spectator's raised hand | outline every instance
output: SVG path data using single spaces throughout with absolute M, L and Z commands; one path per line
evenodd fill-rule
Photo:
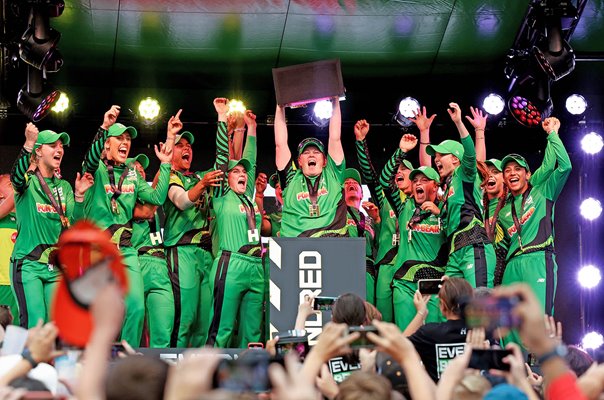
M 313 385 L 308 384 L 302 372 L 297 357 L 291 353 L 286 355 L 285 360 L 286 370 L 281 365 L 274 363 L 270 364 L 269 369 L 269 375 L 273 388 L 273 392 L 276 397 L 281 400 L 315 400 L 318 394 Z M 325 327 L 321 336 L 325 333 Z M 316 347 L 312 350 L 315 351 Z
M 420 131 L 420 132 L 428 130 L 436 116 L 436 113 L 429 117 L 427 115 L 426 107 L 424 106 L 421 110 L 419 109 L 413 112 L 414 114 L 413 118 L 410 118 L 411 121 L 414 122 Z
M 470 123 L 474 128 L 476 130 L 482 130 L 484 133 L 485 127 L 486 129 L 487 117 L 488 115 L 478 108 L 470 107 L 470 112 L 471 110 L 472 117 L 466 115 L 465 117 Z
M 316 385 L 319 390 L 324 397 L 330 400 L 335 399 L 339 392 L 339 388 L 328 368 L 326 364 L 323 364 L 320 375 L 316 379 Z
M 172 400 L 186 400 L 203 398 L 203 394 L 212 390 L 212 383 L 213 375 L 221 359 L 218 354 L 217 350 L 208 348 L 193 351 L 186 353 L 184 358 L 176 365 L 171 367 L 167 378 L 164 398 Z
M 361 141 L 365 139 L 367 134 L 368 134 L 370 127 L 369 123 L 365 120 L 364 119 L 356 122 L 354 127 L 354 131 L 355 137 L 357 141 Z
M 392 356 L 401 365 L 407 360 L 410 353 L 416 353 L 414 346 L 403 334 L 397 326 L 391 323 L 374 320 L 372 323 L 378 329 L 379 335 L 372 332 L 367 332 L 367 338 L 377 345 L 377 350 L 385 352 Z
M 562 344 L 562 324 L 560 321 L 556 322 L 554 317 L 545 315 L 544 317 L 546 333 L 549 338 L 553 338 L 557 345 Z

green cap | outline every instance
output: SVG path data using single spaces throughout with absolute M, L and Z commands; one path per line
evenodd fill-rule
M 316 138 L 311 137 L 305 139 L 301 141 L 298 147 L 298 155 L 302 154 L 302 153 L 306 148 L 310 146 L 314 146 L 318 148 L 324 155 L 325 153 L 325 149 L 323 144 L 320 140 Z
M 188 131 L 183 131 L 181 134 L 176 136 L 175 140 L 175 144 L 179 142 L 183 137 L 190 143 L 188 144 L 193 144 L 194 142 L 194 137 L 192 133 Z
M 401 163 L 403 167 L 411 171 L 414 169 L 414 168 L 411 162 L 406 159 L 403 159 Z
M 34 145 L 34 149 L 38 148 L 43 144 L 50 144 L 54 143 L 58 140 L 62 141 L 63 145 L 68 146 L 70 142 L 70 138 L 68 134 L 64 132 L 60 133 L 57 133 L 51 130 L 44 130 L 39 132 L 37 140 Z
M 144 170 L 149 166 L 149 158 L 144 154 L 139 154 L 133 158 L 129 158 L 126 160 L 126 164 L 130 164 L 134 162 L 139 162 Z
M 108 132 L 108 136 L 112 136 L 114 137 L 122 135 L 124 132 L 128 132 L 130 135 L 132 140 L 133 139 L 137 137 L 137 131 L 134 127 L 130 126 L 126 127 L 126 126 L 120 123 L 115 123 L 109 128 Z
M 268 181 L 269 185 L 274 189 L 276 189 L 277 184 L 280 184 L 278 175 L 277 173 L 273 173 L 270 177 Z
M 464 154 L 464 150 L 462 145 L 460 142 L 453 140 L 443 140 L 440 144 L 436 145 L 427 145 L 426 150 L 427 154 L 434 157 L 436 153 L 447 154 L 451 154 L 455 156 L 461 160 Z
M 503 171 L 508 163 L 514 161 L 516 162 L 528 172 L 530 172 L 530 169 L 526 160 L 524 157 L 518 154 L 509 154 L 502 159 L 501 164 L 501 170 Z
M 409 175 L 409 179 L 412 181 L 416 175 L 421 174 L 425 175 L 428 179 L 435 181 L 438 184 L 440 184 L 440 178 L 439 174 L 434 168 L 426 166 L 420 166 L 419 168 L 413 169 Z
M 493 158 L 492 159 L 486 160 L 485 163 L 487 166 L 491 166 L 495 167 L 498 171 L 502 172 L 502 163 L 500 160 Z
M 360 186 L 362 183 L 360 174 L 357 169 L 352 168 L 348 168 L 346 169 L 345 169 L 342 175 L 342 182 L 346 182 L 346 179 L 350 178 L 356 181 Z
M 245 168 L 246 172 L 252 171 L 251 170 L 251 164 L 249 160 L 243 158 L 239 160 L 229 160 L 228 165 L 228 171 L 232 170 L 235 166 L 240 165 L 241 165 Z

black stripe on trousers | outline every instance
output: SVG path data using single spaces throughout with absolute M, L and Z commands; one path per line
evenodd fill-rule
M 486 255 L 485 253 L 484 244 L 473 244 L 474 252 L 474 257 L 475 279 L 475 287 L 487 287 L 488 280 Z
M 14 266 L 13 267 L 12 283 L 16 296 L 18 304 L 19 310 L 20 326 L 27 329 L 28 327 L 28 322 L 27 303 L 22 281 L 22 270 L 23 260 L 13 261 Z
M 176 247 L 167 247 L 167 262 L 171 284 L 173 292 L 175 311 L 174 322 L 170 342 L 170 347 L 177 347 L 177 341 L 179 336 L 179 332 L 181 317 L 181 298 L 178 263 L 178 252 Z
M 554 270 L 554 266 L 553 253 L 550 251 L 545 251 L 546 282 L 545 307 L 545 313 L 548 315 L 553 316 L 554 304 L 555 277 Z
M 208 335 L 207 346 L 214 346 L 219 327 L 220 326 L 221 314 L 224 300 L 226 277 L 228 269 L 231 253 L 227 251 L 223 251 L 218 262 L 217 267 L 214 284 L 214 300 L 213 315 Z

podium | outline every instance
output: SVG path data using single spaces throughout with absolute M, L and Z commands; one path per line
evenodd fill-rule
M 346 293 L 354 293 L 365 299 L 366 294 L 365 277 L 365 238 L 284 238 L 274 237 L 269 240 L 270 276 L 270 334 L 293 329 L 299 305 L 304 301 L 305 295 L 334 297 Z M 323 325 L 331 320 L 331 311 L 314 314 L 307 319 L 305 327 L 309 335 L 309 343 L 313 346 L 322 330 Z

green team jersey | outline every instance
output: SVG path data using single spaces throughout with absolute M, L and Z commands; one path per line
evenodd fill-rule
M 215 168 L 223 171 L 225 175 L 220 187 L 214 187 L 211 200 L 211 212 L 213 220 L 212 229 L 212 247 L 216 254 L 222 250 L 240 253 L 253 256 L 261 256 L 260 230 L 262 217 L 256 204 L 252 197 L 255 183 L 256 157 L 256 137 L 248 135 L 242 158 L 248 160 L 252 167 L 247 171 L 247 186 L 244 194 L 238 194 L 233 191 L 228 184 L 227 172 L 228 166 L 228 148 L 227 127 L 225 122 L 218 122 L 217 137 L 216 141 L 217 149 Z
M 371 265 L 374 265 L 375 260 L 376 248 L 375 237 L 376 239 L 376 229 L 374 221 L 370 218 L 366 216 L 354 207 L 348 207 L 347 218 L 348 235 L 351 237 L 364 237 L 366 244 L 366 262 Z
M 195 205 L 185 210 L 180 210 L 168 197 L 163 207 L 165 213 L 164 234 L 164 242 L 165 246 L 187 245 L 192 244 L 200 245 L 209 250 L 211 246 L 211 239 L 209 233 L 209 197 L 207 191 L 205 191 Z M 187 191 L 194 187 L 208 171 L 192 173 L 185 173 L 173 170 L 171 171 L 169 187 L 175 186 L 179 187 Z
M 10 285 L 10 261 L 17 235 L 17 231 L 16 212 L 9 212 L 4 218 L 0 219 L 0 285 Z
M 18 234 L 14 248 L 12 258 L 17 259 L 25 258 L 29 260 L 49 263 L 48 257 L 51 251 L 55 249 L 55 245 L 63 228 L 59 215 L 44 191 L 37 177 L 33 171 L 28 171 L 31 153 L 22 148 L 20 153 L 13 167 L 11 174 L 11 180 L 14 192 Z M 72 188 L 68 182 L 55 176 L 48 178 L 43 178 L 66 217 L 73 223 L 76 206 L 80 211 L 83 203 L 75 203 Z
M 392 204 L 398 217 L 398 223 L 400 230 L 400 238 L 396 258 L 394 263 L 398 269 L 394 277 L 414 282 L 420 279 L 440 278 L 444 273 L 447 260 L 447 238 L 439 217 L 429 212 L 423 212 L 412 197 L 401 199 L 398 188 L 392 183 L 399 164 L 406 157 L 406 153 L 398 148 L 393 155 L 387 162 L 380 176 L 380 181 L 382 185 L 390 188 L 387 198 Z
M 112 241 L 122 247 L 131 247 L 132 226 L 131 222 L 134 209 L 137 201 L 158 206 L 164 203 L 168 189 L 170 170 L 170 164 L 162 162 L 156 189 L 152 188 L 140 175 L 132 164 L 108 165 L 101 161 L 101 153 L 105 142 L 108 136 L 108 132 L 100 127 L 91 146 L 85 156 L 83 167 L 83 172 L 90 172 L 94 174 L 94 185 L 85 193 L 84 204 L 84 216 L 94 222 L 102 229 L 108 230 L 112 235 Z M 113 168 L 114 186 L 118 185 L 122 175 L 124 176 L 120 195 L 116 197 L 117 213 L 112 210 L 112 200 L 114 193 L 109 174 L 109 168 Z
M 459 234 L 469 232 L 474 228 L 480 228 L 480 233 L 484 235 L 483 240 L 488 240 L 484 230 L 482 202 L 481 178 L 477 172 L 476 161 L 476 155 L 472 138 L 469 136 L 461 139 L 461 143 L 464 149 L 464 153 L 459 165 L 445 181 L 445 191 L 443 203 L 441 210 L 441 220 L 443 224 L 445 232 L 450 241 L 450 254 L 457 250 L 455 240 Z
M 282 212 L 281 237 L 338 237 L 347 236 L 348 230 L 346 224 L 347 209 L 343 194 L 343 185 L 341 181 L 342 174 L 345 169 L 345 160 L 338 166 L 328 154 L 327 157 L 327 164 L 320 175 L 316 177 L 305 177 L 301 169 L 295 169 L 293 161 L 289 162 L 285 170 L 279 172 L 280 182 L 282 182 L 283 198 L 284 203 Z M 313 185 L 317 185 L 317 198 L 318 212 L 313 214 L 311 210 L 312 204 L 310 197 L 309 190 Z
M 549 175 L 547 179 L 531 180 L 531 186 L 522 194 L 515 196 L 510 195 L 505 206 L 500 211 L 500 221 L 510 237 L 510 245 L 507 256 L 508 260 L 513 257 L 521 254 L 553 248 L 554 238 L 554 204 L 561 192 L 572 169 L 571 161 L 565 148 L 557 134 L 553 133 L 548 135 L 546 156 L 550 150 L 554 155 L 558 165 Z M 514 222 L 514 214 L 516 215 L 518 223 Z M 520 233 L 517 231 L 520 226 Z
M 137 250 L 139 255 L 149 255 L 163 257 L 164 251 L 162 244 L 162 238 L 158 216 L 156 212 L 154 216 L 151 220 L 133 220 L 132 237 L 132 246 Z
M 379 225 L 379 232 L 377 238 L 377 253 L 375 259 L 375 263 L 379 265 L 389 264 L 393 264 L 395 260 L 400 234 L 398 223 L 397 216 L 386 197 L 385 190 L 391 190 L 392 183 L 391 181 L 385 189 L 381 184 L 370 158 L 369 151 L 366 140 L 358 141 L 358 139 L 355 143 L 361 173 L 363 181 L 369 188 L 371 196 L 376 204 L 379 208 L 381 221 Z M 407 195 L 401 194 L 405 197 Z

